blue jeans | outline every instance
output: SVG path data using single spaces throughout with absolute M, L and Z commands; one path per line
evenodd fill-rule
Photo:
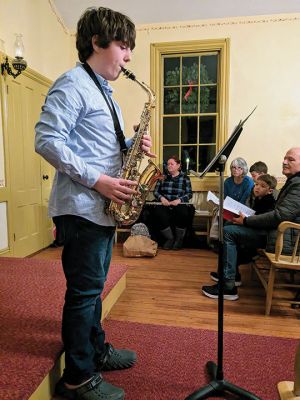
M 257 248 L 265 248 L 266 244 L 267 232 L 264 230 L 260 230 L 247 227 L 246 226 L 229 224 L 224 226 L 223 235 L 223 258 L 224 276 L 225 280 L 234 280 L 236 273 L 238 264 L 244 259 L 244 262 L 250 262 L 245 255 L 254 255 Z
M 62 262 L 67 286 L 62 321 L 62 337 L 65 353 L 65 362 L 64 379 L 67 383 L 76 385 L 91 377 L 95 371 L 95 359 L 97 354 L 101 354 L 104 347 L 105 334 L 101 326 L 102 305 L 101 296 L 111 260 L 113 242 L 115 227 L 108 227 L 100 226 L 78 216 L 66 215 L 62 217 L 65 229 L 65 241 L 62 256 Z

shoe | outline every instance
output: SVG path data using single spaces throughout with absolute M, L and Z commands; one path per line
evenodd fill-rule
M 65 385 L 64 379 L 62 377 L 56 385 L 55 390 L 55 396 L 63 397 L 69 400 L 123 400 L 125 396 L 124 390 L 112 385 L 104 380 L 100 374 L 96 374 L 93 378 L 83 385 L 75 389 L 68 389 Z
M 217 299 L 219 294 L 219 291 L 218 284 L 210 286 L 203 286 L 202 289 L 203 294 L 210 298 Z M 224 288 L 224 292 L 223 297 L 224 299 L 233 301 L 234 300 L 238 300 L 239 296 L 238 295 L 237 288 L 236 286 L 231 289 L 226 288 L 226 285 Z
M 131 367 L 135 364 L 137 360 L 137 356 L 135 352 L 130 350 L 120 349 L 114 349 L 112 345 L 106 342 L 105 349 L 103 355 L 99 356 L 96 361 L 96 367 L 97 371 L 110 371 L 115 370 L 126 369 Z
M 241 275 L 239 272 L 237 272 L 235 278 L 235 286 L 238 287 L 242 286 Z M 210 273 L 210 277 L 213 281 L 217 282 L 219 281 L 219 277 L 217 272 L 212 272 Z
M 162 247 L 165 250 L 169 250 L 173 249 L 173 246 L 174 240 L 169 240 L 165 241 L 165 242 Z

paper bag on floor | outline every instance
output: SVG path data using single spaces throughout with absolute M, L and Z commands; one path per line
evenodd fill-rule
M 219 208 L 217 207 L 213 209 L 212 214 L 213 214 L 212 217 L 211 225 L 209 234 L 209 238 L 212 240 L 218 240 L 219 238 L 219 214 L 218 216 Z
M 158 245 L 157 243 L 146 236 L 142 235 L 136 235 L 132 236 L 129 236 L 123 245 L 123 255 L 126 257 L 154 257 L 157 253 L 157 249 Z

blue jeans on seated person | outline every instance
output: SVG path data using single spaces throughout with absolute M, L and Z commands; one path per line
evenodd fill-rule
M 65 241 L 62 256 L 63 268 L 67 283 L 62 323 L 62 336 L 65 353 L 65 360 L 64 381 L 73 385 L 77 385 L 90 378 L 95 372 L 95 358 L 97 353 L 101 353 L 104 348 L 105 335 L 101 325 L 102 305 L 101 296 L 111 260 L 114 237 L 115 227 L 100 226 L 79 216 L 66 215 L 59 217 L 64 219 L 65 233 Z
M 224 279 L 234 281 L 236 275 L 237 267 L 239 260 L 243 260 L 243 254 L 248 255 L 252 253 L 254 255 L 257 248 L 266 248 L 267 231 L 255 229 L 240 225 L 226 224 L 223 229 L 223 257 Z

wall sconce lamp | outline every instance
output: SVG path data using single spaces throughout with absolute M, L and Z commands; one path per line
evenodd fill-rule
M 16 34 L 16 38 L 14 46 L 15 48 L 15 57 L 12 61 L 12 67 L 17 71 L 15 74 L 11 68 L 8 61 L 8 57 L 5 58 L 5 62 L 1 64 L 1 73 L 3 76 L 6 70 L 7 74 L 13 76 L 14 79 L 19 75 L 25 70 L 27 66 L 27 62 L 25 61 L 23 57 L 24 51 L 24 46 L 22 40 L 22 34 Z

